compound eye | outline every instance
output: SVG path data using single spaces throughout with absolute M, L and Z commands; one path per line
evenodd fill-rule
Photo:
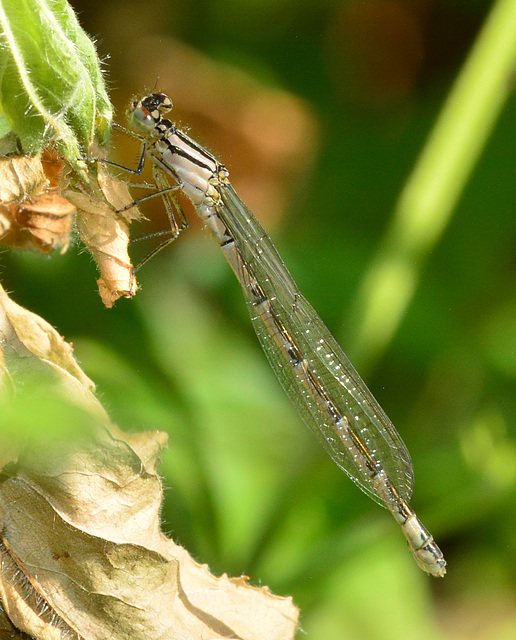
M 140 107 L 135 108 L 130 117 L 131 123 L 134 128 L 144 132 L 148 132 L 152 130 L 155 126 L 155 122 L 151 114 L 147 109 L 142 106 L 138 106 Z

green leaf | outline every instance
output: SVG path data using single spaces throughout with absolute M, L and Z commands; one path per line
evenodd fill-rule
M 0 0 L 0 110 L 11 129 L 19 139 L 22 152 L 29 155 L 38 154 L 49 144 L 54 145 L 63 157 L 77 167 L 77 162 L 85 155 L 90 144 L 95 140 L 102 145 L 107 142 L 111 125 L 112 109 L 108 99 L 94 45 L 81 28 L 74 13 L 65 0 Z

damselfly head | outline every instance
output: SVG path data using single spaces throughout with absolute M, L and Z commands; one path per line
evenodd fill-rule
M 167 95 L 161 92 L 156 92 L 139 99 L 135 99 L 131 104 L 128 110 L 128 116 L 130 124 L 133 128 L 143 133 L 150 133 L 161 119 L 162 115 L 168 113 L 172 108 L 172 101 Z
M 163 115 L 171 110 L 173 105 L 171 100 L 165 93 L 159 92 L 154 92 L 141 100 L 142 106 L 148 110 L 154 115 L 154 111 L 162 115 Z

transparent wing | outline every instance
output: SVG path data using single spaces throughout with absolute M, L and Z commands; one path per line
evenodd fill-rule
M 301 294 L 268 235 L 239 197 L 231 185 L 227 184 L 219 188 L 223 203 L 217 207 L 217 214 L 227 227 L 234 239 L 240 255 L 269 300 L 272 313 L 276 315 L 307 361 L 311 371 L 342 415 L 346 417 L 351 430 L 367 449 L 377 466 L 383 470 L 403 499 L 410 500 L 413 489 L 413 467 L 408 450 L 391 422 L 313 308 Z M 252 302 L 255 296 L 249 289 L 249 282 L 240 277 L 247 304 L 256 333 L 268 359 L 281 384 L 307 425 L 334 461 L 365 493 L 382 506 L 386 506 L 383 499 L 372 483 L 370 471 L 352 454 L 339 437 L 332 416 L 313 400 L 289 361 L 288 353 L 280 347 L 270 327 L 256 311 Z

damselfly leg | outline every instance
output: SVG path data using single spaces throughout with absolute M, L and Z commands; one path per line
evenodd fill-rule
M 170 228 L 160 231 L 154 232 L 132 239 L 131 243 L 142 241 L 162 236 L 169 236 L 143 258 L 133 269 L 134 274 L 145 264 L 173 242 L 188 225 L 188 220 L 180 203 L 175 194 L 183 189 L 183 183 L 179 177 L 161 169 L 158 164 L 153 163 L 152 172 L 154 183 L 140 182 L 129 182 L 125 183 L 131 188 L 142 189 L 153 189 L 152 193 L 135 199 L 131 203 L 115 212 L 121 213 L 157 197 L 161 198 L 164 203 Z M 136 176 L 142 175 L 145 167 L 147 156 L 147 145 L 145 137 L 120 125 L 115 123 L 114 127 L 125 134 L 138 139 L 141 145 L 138 166 L 134 168 L 104 158 L 91 158 L 90 162 L 98 162 Z M 174 184 L 170 184 L 170 176 L 174 180 Z

